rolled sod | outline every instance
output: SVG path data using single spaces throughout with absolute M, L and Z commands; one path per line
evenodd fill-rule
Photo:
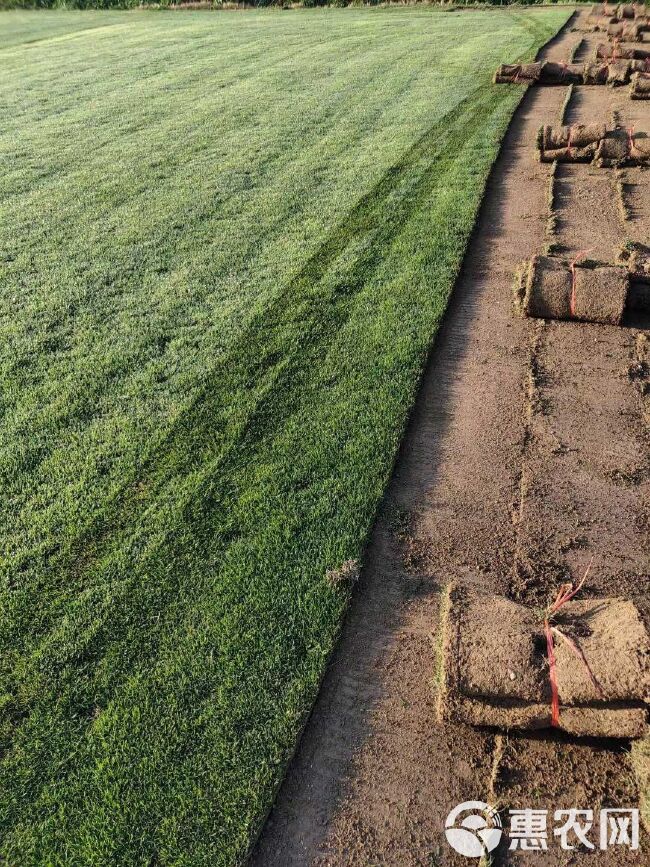
M 625 160 L 628 154 L 629 148 L 629 142 L 627 133 L 622 130 L 614 130 L 606 135 L 599 144 L 595 158 L 600 166 L 608 167 L 622 164 Z
M 631 152 L 630 135 L 624 130 L 618 129 L 608 132 L 606 135 L 599 143 L 594 160 L 595 164 L 601 167 L 614 167 L 631 162 Z
M 546 85 L 555 85 L 575 83 L 582 83 L 583 77 L 583 64 L 566 64 L 547 61 L 527 64 L 503 64 L 498 67 L 493 79 L 494 83 L 536 83 Z
M 580 321 L 617 325 L 621 323 L 629 292 L 629 276 L 626 270 L 620 266 L 598 266 L 592 267 L 576 265 L 574 269 L 575 277 L 573 291 L 573 318 Z
M 599 142 L 605 137 L 609 128 L 603 124 L 576 124 L 567 126 L 553 127 L 547 124 L 539 129 L 537 141 L 541 162 L 552 162 L 556 160 L 563 162 L 590 162 L 595 155 Z
M 494 83 L 515 83 L 536 82 L 540 79 L 542 63 L 539 62 L 524 64 L 501 64 L 498 68 L 493 79 Z
M 442 621 L 442 684 L 438 708 L 441 718 L 503 729 L 542 729 L 551 726 L 551 687 L 542 612 L 501 597 L 487 596 L 475 590 L 452 583 L 449 589 Z M 555 674 L 560 700 L 559 727 L 572 735 L 619 738 L 639 738 L 645 735 L 647 704 L 650 700 L 650 640 L 639 612 L 632 602 L 617 597 L 568 602 L 552 621 L 563 635 L 554 635 Z M 586 666 L 562 636 L 567 636 L 586 661 Z
M 589 163 L 593 161 L 597 150 L 597 144 L 591 144 L 583 147 L 570 146 L 540 151 L 540 161 L 550 163 L 557 161 L 569 163 Z
M 612 129 L 603 124 L 577 124 L 569 126 L 555 127 L 547 125 L 540 128 L 537 137 L 537 145 L 541 162 L 555 162 L 580 163 L 593 162 L 597 167 L 634 166 L 642 166 L 650 164 L 650 139 L 645 132 L 636 133 L 623 129 Z
M 607 62 L 607 84 L 613 86 L 621 86 L 629 83 L 631 76 L 634 72 L 646 71 L 646 62 L 642 60 L 618 59 L 612 59 Z
M 582 83 L 583 75 L 583 64 L 567 64 L 550 61 L 542 63 L 540 78 L 539 80 L 541 84 L 559 84 Z
M 609 69 L 606 62 L 601 60 L 588 62 L 584 65 L 583 74 L 583 83 L 589 85 L 605 85 L 607 82 Z
M 610 37 L 626 41 L 642 41 L 642 35 L 649 27 L 644 19 L 642 24 L 638 22 L 630 23 L 617 22 L 607 25 L 606 31 Z
M 501 84 L 527 83 L 551 86 L 556 85 L 579 84 L 621 86 L 628 83 L 634 73 L 647 71 L 650 58 L 609 57 L 593 59 L 585 64 L 564 64 L 553 62 L 522 64 L 503 64 L 499 66 L 493 78 L 494 83 Z
M 542 150 L 565 148 L 569 146 L 582 147 L 600 142 L 611 129 L 605 124 L 599 123 L 589 123 L 587 124 L 577 124 L 555 127 L 548 125 L 543 126 L 540 130 Z
M 572 270 L 570 263 L 561 259 L 545 256 L 535 256 L 529 264 L 523 304 L 524 314 L 531 317 L 590 322 L 604 324 L 619 325 L 623 317 L 629 290 L 629 274 L 625 267 L 618 265 L 602 265 L 591 263 L 576 264 Z
M 532 259 L 529 266 L 524 301 L 524 312 L 527 316 L 543 318 L 562 319 L 571 319 L 571 302 L 572 276 L 566 262 L 546 256 L 537 256 Z
M 587 24 L 591 27 L 592 31 L 606 32 L 608 26 L 613 23 L 618 23 L 618 19 L 614 16 L 599 14 L 590 14 L 587 19 Z
M 632 75 L 630 81 L 630 95 L 631 99 L 650 99 L 650 73 L 641 72 L 637 72 Z
M 643 60 L 650 59 L 650 48 L 643 48 L 632 45 L 625 45 L 605 43 L 599 43 L 594 50 L 594 60 L 615 60 L 619 59 L 638 60 Z

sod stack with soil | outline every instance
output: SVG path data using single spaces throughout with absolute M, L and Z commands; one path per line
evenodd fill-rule
M 494 76 L 494 83 L 535 83 L 545 85 L 558 85 L 583 82 L 583 64 L 567 64 L 547 61 L 540 62 L 517 64 L 500 64 Z
M 564 260 L 547 256 L 536 256 L 529 263 L 523 298 L 523 310 L 526 316 L 555 319 L 572 319 L 580 321 L 617 325 L 621 323 L 629 292 L 629 277 L 627 269 L 622 266 L 603 265 L 589 261 L 575 264 L 572 270 L 571 264 Z
M 546 86 L 576 84 L 621 86 L 630 82 L 632 75 L 647 72 L 647 59 L 641 58 L 615 57 L 605 58 L 597 57 L 584 64 L 563 64 L 552 62 L 538 62 L 527 64 L 501 64 L 495 73 L 493 81 L 498 84 L 537 84 Z
M 604 124 L 578 124 L 556 128 L 546 125 L 540 128 L 537 139 L 537 145 L 540 155 L 540 162 L 568 161 L 573 162 L 590 162 L 595 156 L 599 143 L 608 133 L 608 127 Z
M 643 60 L 650 59 L 650 49 L 638 47 L 633 45 L 631 46 L 607 43 L 600 43 L 595 47 L 593 58 L 595 60 L 607 60 L 626 59 Z
M 630 97 L 633 99 L 646 99 L 650 98 L 650 73 L 640 72 L 636 72 L 631 76 L 630 83 Z
M 548 728 L 551 723 L 551 689 L 542 611 L 522 605 L 502 597 L 486 596 L 457 584 L 451 584 L 445 614 L 442 662 L 444 673 L 439 709 L 442 718 L 480 726 L 527 730 Z M 650 696 L 650 639 L 638 611 L 632 602 L 617 597 L 569 602 L 556 617 L 555 623 L 581 650 L 600 689 L 595 686 L 586 668 L 563 639 L 555 638 L 556 674 L 560 704 L 559 727 L 571 735 L 619 738 L 641 738 L 646 730 L 646 711 Z
M 593 162 L 597 167 L 634 166 L 647 165 L 650 161 L 650 137 L 645 133 L 636 133 L 623 129 L 612 129 L 603 124 L 592 123 L 558 127 L 546 125 L 540 128 L 537 138 L 537 144 L 541 162 L 567 162 L 574 163 Z

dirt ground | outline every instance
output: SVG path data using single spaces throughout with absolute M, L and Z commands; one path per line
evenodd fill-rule
M 552 166 L 538 162 L 534 141 L 542 123 L 612 121 L 650 132 L 650 102 L 630 101 L 627 88 L 575 87 L 566 105 L 566 87 L 529 88 L 506 136 L 452 300 L 429 361 L 419 395 L 338 647 L 303 737 L 250 863 L 256 867 L 303 865 L 451 865 L 472 863 L 452 851 L 444 837 L 444 819 L 455 804 L 469 800 L 496 801 L 506 822 L 509 807 L 550 810 L 548 851 L 508 852 L 507 841 L 495 852 L 495 864 L 569 865 L 588 857 L 592 865 L 646 864 L 648 840 L 643 830 L 640 853 L 619 846 L 606 851 L 594 850 L 563 851 L 552 833 L 554 809 L 638 806 L 639 792 L 627 742 L 576 740 L 560 734 L 509 735 L 436 721 L 438 625 L 442 590 L 451 579 L 531 604 L 543 603 L 564 580 L 580 577 L 593 556 L 586 595 L 621 594 L 633 599 L 648 617 L 650 463 L 649 438 L 650 407 L 645 322 L 630 320 L 620 327 L 522 319 L 514 313 L 512 286 L 517 265 L 551 245 L 568 255 L 590 250 L 593 258 L 614 259 L 623 241 L 650 239 L 650 173 L 640 169 L 599 169 L 583 165 Z M 583 31 L 588 10 L 579 12 L 542 53 L 547 59 L 567 61 L 580 39 L 579 60 L 603 37 Z

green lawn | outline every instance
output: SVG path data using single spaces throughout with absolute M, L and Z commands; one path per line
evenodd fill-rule
M 66 11 L 30 10 L 17 12 L 2 12 L 0 19 L 0 49 L 10 46 L 21 44 L 27 45 L 40 42 L 61 39 L 67 40 L 76 37 L 80 32 L 107 27 L 117 24 L 123 24 L 125 20 L 124 13 L 107 11 Z M 91 34 L 87 33 L 85 38 Z
M 0 13 L 0 459 L 3 551 L 0 601 L 0 853 L 12 865 L 232 865 L 243 857 L 273 797 L 337 635 L 350 590 L 326 581 L 326 571 L 359 557 L 386 483 L 425 359 L 460 263 L 489 168 L 521 90 L 489 84 L 496 63 L 530 55 L 568 18 L 568 9 L 452 13 L 398 8 L 230 13 Z

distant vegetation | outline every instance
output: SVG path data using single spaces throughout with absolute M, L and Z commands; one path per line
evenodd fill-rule
M 125 9 L 148 6 L 153 7 L 223 8 L 241 5 L 247 7 L 279 7 L 286 8 L 294 6 L 313 7 L 329 6 L 340 7 L 366 5 L 370 6 L 385 5 L 386 0 L 247 0 L 240 4 L 231 0 L 166 0 L 0 0 L 0 9 L 21 8 L 96 9 Z M 510 5 L 511 2 L 520 5 L 538 5 L 545 3 L 565 2 L 562 0 L 490 0 L 475 0 L 468 5 Z M 407 5 L 453 5 L 445 0 L 407 0 Z

